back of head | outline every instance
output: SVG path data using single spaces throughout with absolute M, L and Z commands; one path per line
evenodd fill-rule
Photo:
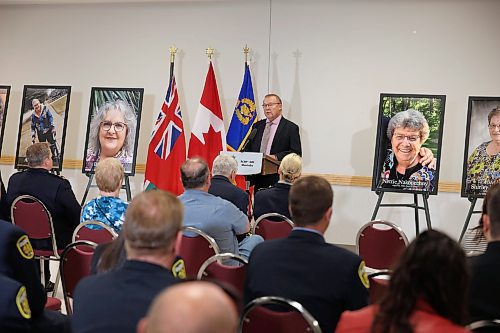
M 292 153 L 285 156 L 281 162 L 279 168 L 279 172 L 281 176 L 281 180 L 283 180 L 289 183 L 293 183 L 297 179 L 300 177 L 302 170 L 302 158 L 298 154 Z
M 124 170 L 123 166 L 120 161 L 115 158 L 109 157 L 111 158 L 106 158 L 99 161 L 96 167 L 95 172 L 96 183 L 99 189 L 100 190 L 106 192 L 113 192 L 117 190 L 121 187 L 123 180 L 124 174 Z
M 487 204 L 483 205 L 483 213 L 489 215 L 490 231 L 491 237 L 496 240 L 500 240 L 500 183 L 497 182 L 490 186 L 485 197 L 484 202 Z M 487 211 L 484 211 L 485 207 Z
M 26 158 L 29 167 L 33 168 L 42 166 L 44 160 L 50 158 L 51 151 L 48 142 L 39 142 L 41 143 L 36 143 L 29 146 L 26 150 Z
M 212 174 L 213 176 L 220 175 L 224 176 L 229 178 L 229 177 L 233 171 L 236 172 L 238 167 L 238 164 L 236 160 L 233 156 L 225 154 L 220 154 L 222 155 L 217 156 L 214 160 L 212 168 Z
M 192 158 L 186 160 L 181 167 L 181 178 L 184 188 L 188 189 L 192 189 L 199 188 L 206 184 L 209 177 L 210 173 L 207 163 L 203 159 L 199 158 Z
M 159 295 L 155 300 L 149 311 L 147 318 L 144 323 L 139 324 L 139 332 L 152 333 L 235 333 L 238 317 L 235 304 L 227 294 L 218 286 L 212 283 L 203 281 L 194 281 L 178 284 L 168 288 Z
M 329 183 L 324 178 L 316 176 L 306 176 L 299 179 L 293 183 L 289 195 L 289 202 L 291 215 L 293 220 L 296 225 L 301 227 L 309 225 L 314 225 L 318 223 L 333 203 L 333 191 Z
M 126 210 L 125 219 L 122 230 L 127 248 L 136 251 L 146 252 L 160 250 L 167 250 L 175 241 L 176 236 L 182 226 L 183 212 L 183 207 L 179 199 L 170 193 L 159 190 L 140 192 L 132 201 Z
M 446 318 L 459 325 L 463 324 L 466 319 L 466 297 L 469 279 L 469 275 L 464 253 L 459 244 L 445 234 L 435 230 L 428 230 L 417 236 L 404 251 L 395 267 L 387 293 L 380 303 L 380 309 L 373 324 L 377 332 L 385 333 L 392 332 L 413 332 L 409 320 L 410 316 L 414 311 L 418 300 L 424 301 L 428 304 L 441 316 Z

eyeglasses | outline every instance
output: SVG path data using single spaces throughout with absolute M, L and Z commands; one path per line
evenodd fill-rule
M 487 126 L 491 129 L 493 129 L 500 130 L 500 124 L 495 125 L 491 124 Z
M 278 102 L 276 102 L 274 103 L 262 104 L 262 106 L 263 108 L 272 107 L 275 105 L 282 104 Z
M 393 137 L 398 141 L 404 141 L 405 138 L 407 138 L 409 142 L 415 142 L 421 137 L 418 135 L 408 135 L 410 136 L 397 134 Z
M 121 132 L 125 129 L 127 125 L 121 122 L 119 122 L 113 123 L 108 121 L 104 121 L 100 123 L 101 127 L 104 131 L 108 131 L 113 127 L 116 132 Z

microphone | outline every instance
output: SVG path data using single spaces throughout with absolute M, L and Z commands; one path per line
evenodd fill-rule
M 257 128 L 254 128 L 251 132 L 247 138 L 247 139 L 242 148 L 241 151 L 245 151 L 245 150 L 247 146 L 255 137 L 257 133 Z

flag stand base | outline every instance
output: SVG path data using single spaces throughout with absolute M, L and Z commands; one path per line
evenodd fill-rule
M 93 184 L 92 183 L 92 182 L 94 178 L 94 173 L 86 173 L 87 178 L 88 176 L 88 181 L 84 195 L 81 202 L 82 207 L 85 203 L 86 198 L 91 187 L 97 187 L 97 185 Z M 129 202 L 131 201 L 131 192 L 130 188 L 129 175 L 125 175 L 124 178 L 124 184 L 122 184 L 121 189 L 125 189 L 126 193 L 128 203 Z

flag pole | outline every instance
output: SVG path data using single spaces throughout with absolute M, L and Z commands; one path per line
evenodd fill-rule
M 170 56 L 170 71 L 169 80 L 170 82 L 173 76 L 174 70 L 174 63 L 175 55 L 177 52 L 178 48 L 173 45 L 169 48 Z
M 250 50 L 247 45 L 247 43 L 243 49 L 243 50 L 245 57 L 245 65 L 249 64 L 248 63 L 248 55 Z
M 211 62 L 212 58 L 212 57 L 214 54 L 215 49 L 210 47 L 207 47 L 209 48 L 205 48 L 207 49 L 205 50 L 210 62 Z

